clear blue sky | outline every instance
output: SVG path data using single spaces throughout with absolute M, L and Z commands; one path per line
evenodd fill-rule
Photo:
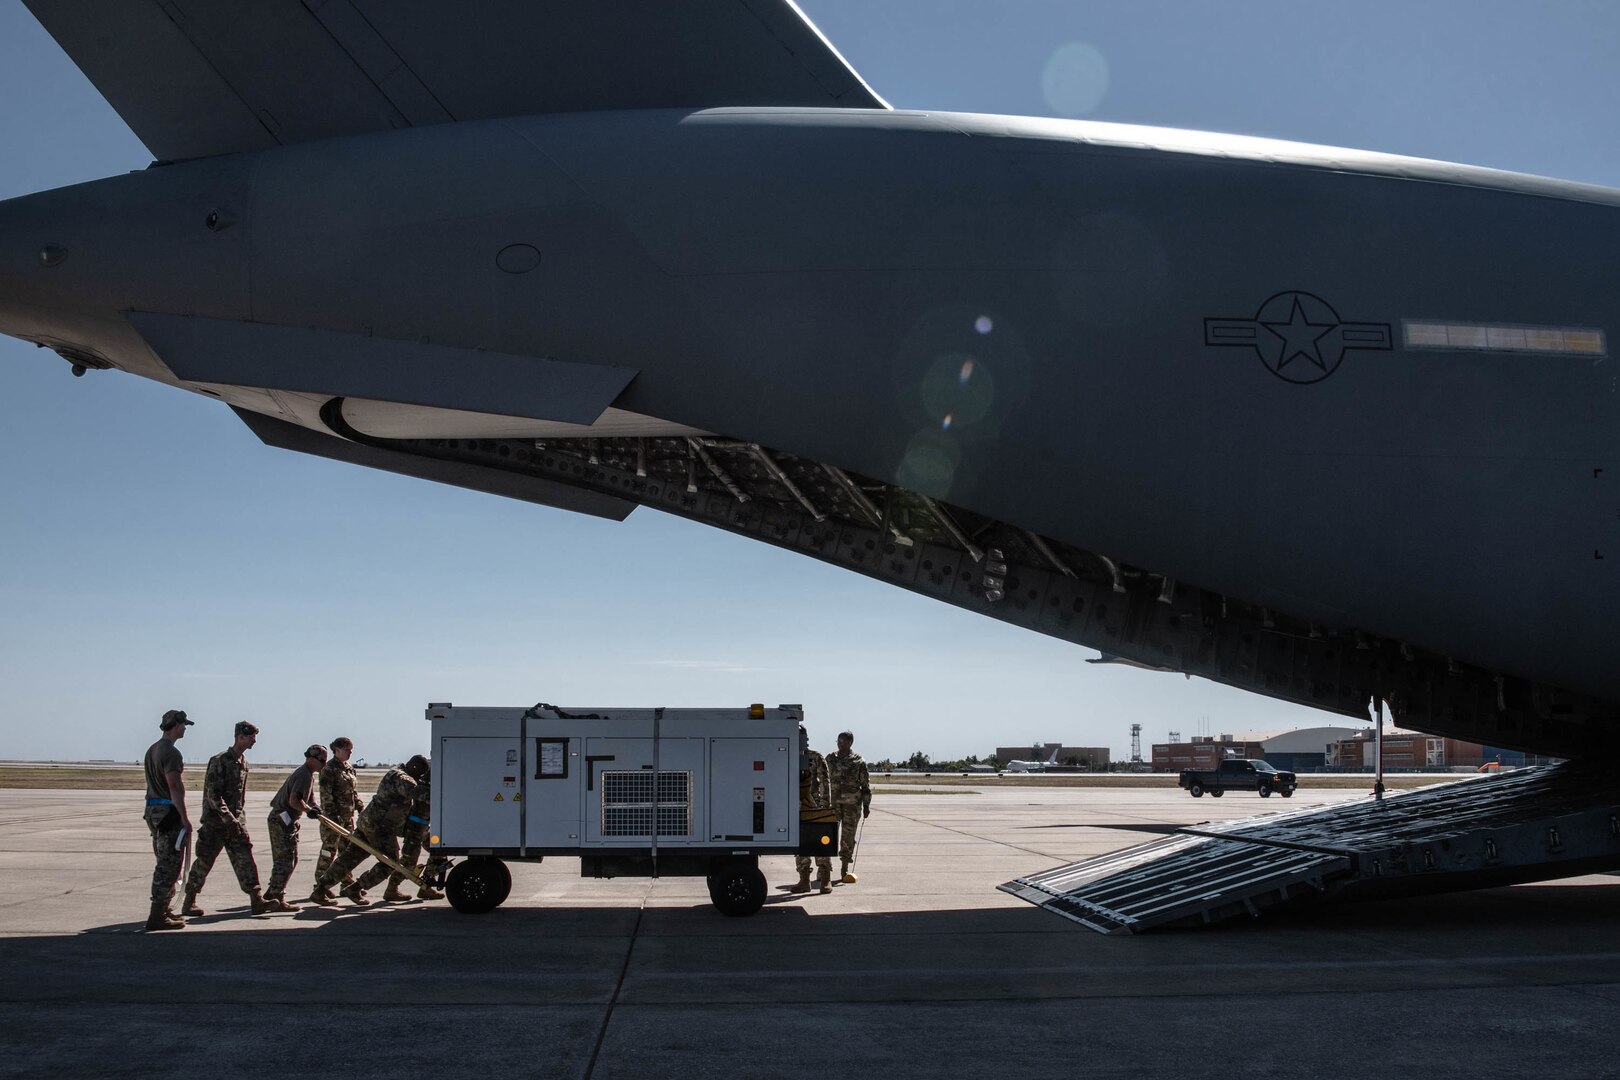
M 642 509 L 618 525 L 266 449 L 221 405 L 114 372 L 72 379 L 63 360 L 10 339 L 0 339 L 0 669 L 7 736 L 0 757 L 134 759 L 154 736 L 161 711 L 182 706 L 199 722 L 185 745 L 194 758 L 225 744 L 236 719 L 260 723 L 259 761 L 291 760 L 305 744 L 349 733 L 363 758 L 396 760 L 427 747 L 422 708 L 429 699 L 474 704 L 696 705 L 803 702 L 816 744 L 849 726 L 866 756 L 958 756 L 1029 739 L 1127 749 L 1131 722 L 1143 724 L 1145 745 L 1166 735 L 1334 723 L 1330 716 L 1183 677 L 1085 665 L 1090 651 L 1016 629 L 795 556 Z M 1356 0 L 1087 0 L 801 0 L 802 6 L 870 84 L 897 107 L 1088 118 L 1246 133 L 1440 158 L 1620 186 L 1620 5 L 1607 0 Z M 16 0 L 0 0 L 0 198 L 145 167 L 148 153 Z

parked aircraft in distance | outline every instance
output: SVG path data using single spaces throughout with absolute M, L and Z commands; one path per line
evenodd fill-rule
M 1004 771 L 1021 773 L 1030 772 L 1043 772 L 1057 765 L 1057 757 L 1060 747 L 1055 746 L 1045 760 L 1024 760 L 1016 759 L 1010 760 L 1003 765 Z
M 1610 645 L 1620 598 L 1620 404 L 1608 369 L 1619 304 L 1610 264 L 1620 235 L 1620 191 L 1452 164 L 1255 138 L 1100 123 L 891 110 L 788 0 L 453 6 L 421 0 L 173 5 L 151 0 L 26 0 L 27 5 L 159 160 L 143 172 L 0 202 L 0 332 L 45 346 L 82 372 L 113 367 L 225 402 L 266 444 L 612 519 L 644 505 L 774 544 L 1149 668 L 1178 671 L 1353 717 L 1385 699 L 1402 726 L 1540 753 L 1586 755 L 1620 736 L 1620 672 Z

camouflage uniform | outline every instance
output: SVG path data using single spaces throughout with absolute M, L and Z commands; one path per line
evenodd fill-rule
M 338 760 L 334 755 L 321 770 L 319 777 L 319 788 L 323 815 L 349 830 L 353 830 L 356 815 L 363 809 L 356 787 L 356 771 L 348 762 Z M 315 868 L 318 877 L 347 845 L 347 840 L 325 823 L 320 822 L 320 848 Z M 342 885 L 347 886 L 353 883 L 352 876 L 345 876 Z
M 401 767 L 394 767 L 385 774 L 370 802 L 360 816 L 354 832 L 359 837 L 397 862 L 399 854 L 398 840 L 408 822 L 413 804 L 430 796 L 427 781 L 418 782 Z M 357 865 L 371 855 L 358 845 L 349 844 L 315 880 L 316 891 L 328 890 L 349 875 Z M 361 890 L 372 888 L 393 873 L 389 867 L 380 863 L 370 868 L 354 884 Z
M 834 751 L 826 759 L 833 803 L 838 814 L 840 830 L 839 855 L 846 862 L 853 856 L 860 820 L 870 809 L 871 793 L 867 766 L 860 754 L 852 751 Z
M 809 771 L 801 777 L 801 793 L 800 810 L 823 809 L 831 806 L 829 774 L 825 757 L 819 752 L 812 749 L 807 751 Z M 819 877 L 824 879 L 831 876 L 831 862 L 829 856 L 815 856 L 815 864 Z M 795 867 L 801 878 L 809 874 L 811 863 L 811 856 L 799 855 L 795 857 Z
M 171 772 L 183 772 L 183 756 L 173 741 L 165 738 L 157 741 L 147 751 L 144 764 L 147 782 L 146 803 L 143 814 L 152 838 L 155 866 L 152 879 L 151 900 L 154 905 L 169 905 L 182 869 L 182 852 L 176 845 L 181 830 L 181 816 L 170 799 L 166 776 Z
M 417 857 L 427 842 L 430 834 L 431 802 L 430 798 L 421 798 L 414 803 L 406 820 L 399 862 L 403 865 L 414 869 Z M 417 876 L 425 879 L 436 873 L 447 860 L 431 851 L 428 860 Z M 388 891 L 396 890 L 405 879 L 403 874 L 392 872 L 388 881 Z
M 245 759 L 226 750 L 209 759 L 205 776 L 202 814 L 196 838 L 194 859 L 185 887 L 188 894 L 199 894 L 222 847 L 226 851 L 241 888 L 251 896 L 259 888 L 259 878 L 243 816 L 249 766 Z
M 265 899 L 283 899 L 287 884 L 297 865 L 300 825 L 299 814 L 291 809 L 291 796 L 294 792 L 306 806 L 313 802 L 311 795 L 316 770 L 312 770 L 306 762 L 290 775 L 272 800 L 270 813 L 267 819 L 273 862 L 270 878 L 264 892 Z M 283 814 L 287 814 L 290 820 L 283 822 Z

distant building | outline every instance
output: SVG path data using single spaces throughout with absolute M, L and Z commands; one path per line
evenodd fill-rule
M 1386 731 L 1383 737 L 1383 764 L 1387 770 L 1410 769 L 1446 769 L 1454 767 L 1477 767 L 1489 760 L 1495 761 L 1498 751 L 1493 749 L 1488 759 L 1485 747 L 1478 743 L 1408 731 Z M 1331 767 L 1350 769 L 1374 768 L 1375 764 L 1375 741 L 1371 734 L 1363 732 L 1351 738 L 1340 740 L 1331 747 L 1327 764 Z
M 1266 733 L 1245 733 L 1195 737 L 1188 742 L 1156 744 L 1152 748 L 1152 771 L 1157 772 L 1178 772 L 1187 768 L 1212 769 L 1224 758 L 1264 759 L 1278 769 L 1300 772 L 1317 770 L 1327 764 L 1334 745 L 1359 733 L 1362 729 L 1340 726 L 1321 726 Z

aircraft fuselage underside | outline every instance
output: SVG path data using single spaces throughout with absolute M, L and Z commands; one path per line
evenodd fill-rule
M 588 113 L 447 124 L 206 158 L 0 203 L 0 330 L 55 350 L 80 368 L 113 367 L 223 399 L 276 444 L 614 518 L 641 504 L 710 523 L 1153 668 L 1181 671 L 1356 717 L 1384 696 L 1401 724 L 1503 746 L 1573 756 L 1620 740 L 1620 669 L 1611 654 L 1620 602 L 1620 398 L 1609 352 L 1618 320 L 1611 254 L 1620 244 L 1620 192 L 1358 151 L 1115 125 L 878 110 L 762 108 Z
M 419 474 L 427 462 L 464 471 L 463 483 L 479 474 L 526 478 L 680 516 L 793 551 L 1147 668 L 1191 674 L 1265 695 L 1365 720 L 1373 693 L 1386 696 L 1397 722 L 1421 731 L 1543 753 L 1575 756 L 1600 747 L 1620 721 L 1620 710 L 1603 700 L 1458 663 L 1450 658 L 1358 631 L 1323 629 L 1283 613 L 1210 591 L 894 486 L 756 444 L 714 436 L 599 438 L 386 440 L 366 437 L 343 422 L 343 401 L 334 398 L 322 413 L 349 441 L 322 437 L 279 421 L 244 413 L 248 425 L 270 444 L 353 461 L 366 450 L 394 455 L 392 461 L 364 459 L 363 464 Z M 555 497 L 550 487 L 537 493 L 503 492 L 549 502 Z

